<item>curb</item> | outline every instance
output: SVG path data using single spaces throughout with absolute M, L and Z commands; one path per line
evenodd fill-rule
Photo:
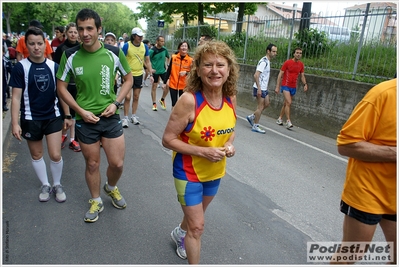
M 6 113 L 3 119 L 2 120 L 2 138 L 3 152 L 3 156 L 5 152 L 5 149 L 7 146 L 10 139 L 11 125 L 11 114 L 10 101 L 8 101 L 7 100 L 9 109 Z

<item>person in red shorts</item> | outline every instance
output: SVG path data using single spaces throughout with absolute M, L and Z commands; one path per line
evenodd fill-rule
M 304 64 L 300 60 L 302 56 L 302 49 L 298 47 L 294 49 L 294 57 L 286 61 L 282 66 L 279 73 L 277 80 L 275 91 L 278 95 L 280 91 L 284 96 L 284 101 L 283 106 L 281 110 L 280 115 L 276 122 L 276 123 L 283 126 L 283 121 L 282 119 L 285 113 L 287 118 L 286 125 L 288 129 L 293 127 L 290 117 L 290 109 L 296 90 L 297 80 L 300 73 L 301 77 L 301 80 L 303 84 L 305 93 L 308 89 L 304 73 Z

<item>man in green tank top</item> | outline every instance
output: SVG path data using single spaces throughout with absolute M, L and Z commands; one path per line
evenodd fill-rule
M 100 143 L 107 156 L 108 165 L 107 172 L 107 181 L 104 186 L 104 190 L 111 198 L 113 206 L 119 209 L 124 209 L 127 205 L 116 185 L 122 174 L 125 151 L 125 143 L 122 126 L 118 112 L 120 104 L 131 87 L 133 82 L 131 70 L 123 52 L 117 47 L 101 43 L 98 37 L 102 30 L 100 17 L 95 11 L 88 9 L 81 9 L 76 16 L 76 24 L 82 44 L 67 50 L 63 53 L 57 75 L 57 93 L 70 107 L 76 111 L 76 136 L 79 140 L 86 164 L 85 177 L 91 196 L 89 202 L 91 206 L 84 218 L 85 223 L 98 221 L 99 213 L 103 211 L 104 207 L 100 194 L 101 188 L 100 161 Z M 113 89 L 116 74 L 119 69 L 124 81 L 118 97 Z M 75 80 L 77 89 L 76 102 L 67 89 L 68 82 L 71 78 Z

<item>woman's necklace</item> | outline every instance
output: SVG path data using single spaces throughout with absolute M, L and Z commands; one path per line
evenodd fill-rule
M 212 108 L 217 109 L 221 108 L 222 103 L 223 102 L 221 97 L 219 100 L 218 98 L 217 103 L 219 103 L 215 105 L 215 103 L 211 101 L 210 100 L 205 93 L 204 91 L 203 94 L 208 103 Z

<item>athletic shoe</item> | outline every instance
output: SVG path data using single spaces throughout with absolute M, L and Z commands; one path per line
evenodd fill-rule
M 252 115 L 248 115 L 247 118 L 247 119 L 251 126 L 255 125 L 254 124 L 254 119 L 255 117 L 253 113 Z
M 81 150 L 79 143 L 75 140 L 74 140 L 69 144 L 69 148 L 71 149 L 75 152 L 80 152 Z
M 172 239 L 175 243 L 177 247 L 176 252 L 179 257 L 183 259 L 186 259 L 187 257 L 185 248 L 184 243 L 184 235 L 183 237 L 179 236 L 178 231 L 179 233 L 179 227 L 178 225 L 171 233 L 171 237 Z
M 101 203 L 92 199 L 90 199 L 89 202 L 91 205 L 91 206 L 88 212 L 86 212 L 84 219 L 85 222 L 94 222 L 98 220 L 99 216 L 98 216 L 100 212 L 102 212 L 104 208 L 103 203 Z
M 107 195 L 111 197 L 113 206 L 119 209 L 123 209 L 126 208 L 126 203 L 124 199 L 121 195 L 117 187 L 115 186 L 116 187 L 112 190 L 109 190 L 108 188 L 108 184 L 106 183 L 103 188 Z
M 67 136 L 62 135 L 61 145 L 61 149 L 63 149 L 65 147 L 67 139 Z
M 255 132 L 256 132 L 260 133 L 265 134 L 265 130 L 261 129 L 260 127 L 259 129 L 259 125 L 254 124 L 252 128 L 252 131 Z
M 128 128 L 129 126 L 128 127 L 128 123 L 127 119 L 123 118 L 125 119 L 122 119 L 122 127 L 124 128 Z
M 55 195 L 55 200 L 60 203 L 65 202 L 66 200 L 66 195 L 63 189 L 63 186 L 61 185 L 57 185 L 53 186 L 53 192 Z
M 283 125 L 283 122 L 281 118 L 278 118 L 276 122 L 278 125 Z
M 160 99 L 159 102 L 161 106 L 162 109 L 165 110 L 166 110 L 166 105 L 165 101 Z
M 156 103 L 154 103 L 152 109 L 153 111 L 157 111 L 157 107 Z
M 42 185 L 40 191 L 41 189 L 41 193 L 39 195 L 39 201 L 42 202 L 47 202 L 50 198 L 51 191 L 51 187 L 48 185 Z
M 144 86 L 147 87 L 148 87 L 148 84 L 146 79 L 144 82 Z
M 291 121 L 287 120 L 286 124 L 286 128 L 288 129 L 293 127 L 293 123 L 292 125 Z
M 139 120 L 138 122 L 138 117 L 136 116 L 132 116 L 131 119 L 130 119 L 133 124 L 136 125 L 140 124 Z

